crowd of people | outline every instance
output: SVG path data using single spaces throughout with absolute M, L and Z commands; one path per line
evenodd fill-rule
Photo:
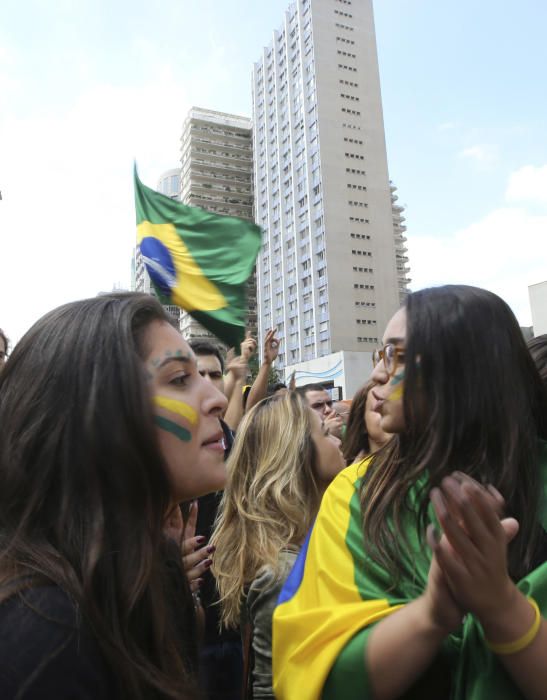
M 175 699 L 364 699 L 545 700 L 547 696 L 547 459 L 547 335 L 526 343 L 512 311 L 500 297 L 479 288 L 452 285 L 413 292 L 387 325 L 371 371 L 353 397 L 335 402 L 322 384 L 268 383 L 281 345 L 274 329 L 266 334 L 255 379 L 249 387 L 249 362 L 259 349 L 251 336 L 227 356 L 212 342 L 184 340 L 159 302 L 147 294 L 117 293 L 67 304 L 43 316 L 11 350 L 6 334 L 0 330 L 0 698 L 29 700 L 82 698 Z

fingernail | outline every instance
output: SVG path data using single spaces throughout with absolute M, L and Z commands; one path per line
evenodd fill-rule
M 203 563 L 204 568 L 207 569 L 212 565 L 212 559 L 205 559 Z
M 198 544 L 202 544 L 206 541 L 206 537 L 204 536 L 197 536 L 196 539 L 196 543 Z
M 214 553 L 216 550 L 216 546 L 212 545 L 211 545 L 206 548 L 207 553 Z

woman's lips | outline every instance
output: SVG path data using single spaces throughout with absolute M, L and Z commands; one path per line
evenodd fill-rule
M 374 400 L 371 407 L 372 411 L 379 413 L 381 413 L 381 409 L 385 400 L 377 395 L 375 391 L 371 390 L 372 395 Z
M 203 442 L 202 446 L 212 450 L 225 451 L 225 444 L 224 435 L 223 431 L 219 431 Z

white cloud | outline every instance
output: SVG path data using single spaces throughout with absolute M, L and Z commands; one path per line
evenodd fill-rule
M 494 164 L 499 158 L 499 150 L 497 146 L 489 144 L 477 144 L 466 148 L 459 152 L 459 158 L 468 159 L 474 162 L 479 166 L 488 167 Z
M 412 289 L 450 283 L 470 284 L 488 289 L 498 294 L 508 302 L 523 326 L 531 325 L 531 315 L 528 296 L 528 285 L 547 279 L 547 256 L 546 252 L 547 215 L 534 215 L 522 208 L 512 207 L 502 207 L 491 212 L 480 220 L 447 236 L 440 237 L 415 235 L 409 237 L 408 242 L 412 280 Z
M 547 163 L 546 165 L 537 167 L 530 165 L 525 166 L 514 172 L 510 177 L 506 193 L 507 201 L 516 202 L 525 202 L 541 204 L 547 204 Z
M 3 198 L 0 202 L 0 229 L 2 233 L 0 271 L 1 325 L 12 338 L 17 338 L 43 313 L 59 304 L 112 289 L 114 284 L 129 285 L 131 254 L 135 239 L 135 226 L 132 181 L 133 158 L 137 158 L 142 179 L 153 188 L 162 170 L 177 165 L 182 121 L 190 105 L 183 87 L 167 69 L 157 71 L 154 81 L 137 87 L 118 87 L 108 84 L 97 84 L 88 88 L 64 111 L 47 112 L 24 119 L 9 115 L 0 117 L 0 186 Z
M 453 130 L 457 128 L 457 124 L 456 123 L 452 121 L 447 121 L 449 122 L 445 122 L 438 125 L 437 130 L 440 132 Z

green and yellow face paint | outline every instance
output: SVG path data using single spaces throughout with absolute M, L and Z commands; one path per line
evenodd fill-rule
M 159 395 L 155 395 L 154 400 L 155 406 L 176 416 L 183 419 L 193 426 L 198 423 L 198 416 L 197 412 L 194 408 L 182 401 Z M 157 426 L 166 431 L 174 435 L 184 442 L 189 442 L 192 438 L 191 432 L 177 422 L 162 415 L 156 414 L 154 419 Z
M 397 401 L 402 399 L 404 394 L 404 379 L 405 375 L 404 370 L 393 376 L 390 382 L 390 387 L 392 387 L 392 390 L 387 400 L 393 401 Z

